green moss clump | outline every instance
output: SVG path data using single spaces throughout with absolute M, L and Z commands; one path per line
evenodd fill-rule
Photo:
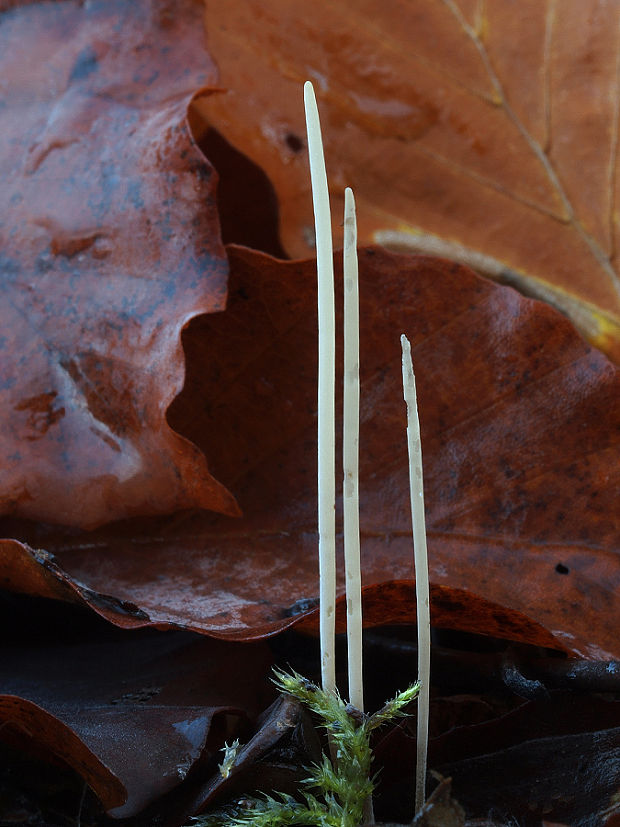
M 281 691 L 294 697 L 305 705 L 321 719 L 321 725 L 327 732 L 333 761 L 324 753 L 321 763 L 308 768 L 308 778 L 303 781 L 302 801 L 283 793 L 254 798 L 244 798 L 242 802 L 216 814 L 200 816 L 193 819 L 194 827 L 285 827 L 293 825 L 312 827 L 358 827 L 363 821 L 365 803 L 374 790 L 376 779 L 370 776 L 372 757 L 369 737 L 374 729 L 405 714 L 403 709 L 418 695 L 419 685 L 415 684 L 386 703 L 380 710 L 369 716 L 363 715 L 342 700 L 339 695 L 325 692 L 315 684 L 298 674 L 276 671 L 275 682 Z

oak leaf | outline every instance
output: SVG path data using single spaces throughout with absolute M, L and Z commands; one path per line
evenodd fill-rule
M 619 473 L 620 376 L 613 364 L 579 337 L 569 322 L 549 307 L 441 260 L 396 255 L 372 247 L 360 251 L 361 305 L 361 514 L 365 620 L 368 625 L 415 622 L 404 403 L 402 399 L 399 336 L 403 331 L 411 338 L 421 420 L 431 585 L 431 614 L 434 625 L 561 649 L 595 659 L 618 657 L 620 546 L 616 514 Z M 6 588 L 82 602 L 123 627 L 178 626 L 229 639 L 253 639 L 296 624 L 315 629 L 318 591 L 316 520 L 316 279 L 314 261 L 283 262 L 242 248 L 230 247 L 231 277 L 227 311 L 196 319 L 183 334 L 187 358 L 186 386 L 169 411 L 171 424 L 202 447 L 216 475 L 236 493 L 245 516 L 240 520 L 197 513 L 164 519 L 127 521 L 83 535 L 24 524 L 6 524 L 3 573 Z M 343 571 L 339 573 L 339 629 L 344 624 Z
M 453 258 L 554 305 L 570 316 L 589 340 L 620 361 L 620 279 L 618 273 L 618 152 L 620 8 L 596 1 L 564 4 L 527 0 L 516 11 L 511 3 L 484 3 L 473 0 L 417 0 L 405 4 L 392 0 L 312 4 L 275 0 L 266 11 L 258 0 L 212 0 L 206 6 L 206 28 L 210 50 L 218 65 L 225 93 L 197 101 L 197 114 L 267 173 L 279 199 L 282 243 L 290 255 L 303 258 L 313 249 L 313 228 L 300 89 L 307 78 L 315 83 L 321 114 L 336 233 L 340 232 L 344 186 L 353 186 L 357 196 L 360 239 Z
M 3 79 L 3 105 L 0 110 L 0 200 L 3 222 L 0 231 L 2 298 L 0 305 L 0 511 L 32 519 L 85 527 L 140 513 L 154 514 L 199 506 L 236 514 L 234 498 L 210 475 L 203 454 L 166 425 L 165 410 L 182 385 L 184 364 L 179 332 L 193 315 L 221 310 L 225 306 L 227 269 L 213 196 L 214 175 L 193 143 L 186 122 L 186 109 L 194 91 L 215 77 L 201 39 L 199 0 L 77 3 L 18 4 L 0 15 L 0 75 Z

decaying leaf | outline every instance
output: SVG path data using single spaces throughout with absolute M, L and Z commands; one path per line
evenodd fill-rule
M 212 808 L 214 800 L 234 800 L 249 794 L 254 795 L 257 790 L 278 790 L 293 795 L 299 791 L 300 784 L 307 775 L 307 766 L 321 762 L 321 741 L 308 711 L 293 698 L 281 694 L 262 717 L 256 731 L 248 742 L 242 746 L 238 753 L 231 773 L 224 778 L 219 772 L 205 782 L 194 796 L 192 812 L 204 812 L 208 806 Z
M 94 637 L 84 642 L 39 646 L 35 645 L 5 646 L 1 654 L 0 693 L 1 738 L 64 762 L 80 774 L 115 818 L 132 816 L 179 785 L 199 760 L 213 759 L 228 734 L 258 714 L 269 695 L 266 678 L 270 665 L 269 650 L 258 644 L 225 645 L 218 641 L 198 640 L 184 633 L 161 634 L 154 632 Z
M 516 824 L 534 827 L 543 823 L 586 826 L 590 824 L 612 825 L 616 823 L 620 810 L 617 792 L 620 781 L 620 702 L 596 696 L 554 693 L 549 698 L 524 704 L 502 716 L 477 724 L 465 719 L 429 742 L 429 766 L 452 778 L 452 794 L 464 808 L 467 816 L 466 824 L 487 823 L 501 825 Z M 394 804 L 399 815 L 404 816 L 414 808 L 410 781 L 415 767 L 415 728 L 410 725 L 391 730 L 375 748 L 376 759 L 382 766 L 384 794 Z
M 361 250 L 361 523 L 366 623 L 415 622 L 404 405 L 401 390 L 399 335 L 405 331 L 412 342 L 422 429 L 433 624 L 558 648 L 594 659 L 618 656 L 619 539 L 615 505 L 618 487 L 619 375 L 603 355 L 585 345 L 567 321 L 548 307 L 476 276 L 462 267 L 431 259 L 400 256 L 373 248 Z M 211 459 L 213 471 L 237 496 L 245 515 L 240 521 L 206 514 L 182 514 L 175 520 L 129 521 L 82 535 L 8 522 L 3 533 L 55 554 L 54 560 L 13 540 L 4 543 L 4 584 L 18 591 L 53 593 L 85 602 L 120 626 L 175 624 L 221 637 L 251 639 L 299 622 L 315 626 L 318 589 L 316 551 L 316 338 L 314 262 L 285 262 L 232 246 L 230 298 L 226 313 L 198 318 L 186 331 L 187 384 L 168 414 L 174 427 L 196 442 Z
M 444 777 L 440 782 L 413 821 L 411 827 L 465 827 L 465 812 L 458 802 L 451 795 L 451 779 Z
M 211 0 L 205 8 L 209 48 L 220 69 L 223 94 L 197 101 L 197 115 L 267 172 L 279 198 L 282 240 L 290 255 L 308 256 L 314 240 L 300 88 L 305 79 L 314 81 L 321 111 L 336 231 L 340 230 L 344 186 L 351 185 L 356 193 L 361 241 L 395 245 L 457 259 L 548 301 L 567 313 L 588 338 L 619 361 L 620 357 L 620 280 L 618 276 L 618 132 L 620 8 L 598 0 L 559 3 L 528 0 L 519 4 L 457 0 L 418 0 L 404 4 L 395 0 L 311 4 L 279 0 L 268 5 L 242 0 Z
M 219 236 L 211 170 L 194 147 L 185 114 L 196 89 L 216 78 L 201 41 L 199 0 L 65 1 L 53 3 L 0 3 L 2 176 L 0 381 L 2 476 L 0 480 L 0 540 L 0 588 L 80 604 L 123 629 L 78 640 L 38 638 L 47 616 L 34 621 L 36 645 L 11 615 L 12 637 L 0 654 L 0 739 L 74 767 L 115 818 L 135 815 L 156 801 L 159 823 L 174 826 L 218 795 L 282 777 L 295 787 L 298 779 L 300 717 L 280 699 L 224 779 L 215 770 L 219 746 L 271 699 L 265 678 L 270 658 L 264 645 L 240 643 L 292 626 L 316 629 L 316 335 L 313 261 L 283 262 L 233 247 L 231 301 L 224 311 L 228 270 Z M 620 324 L 615 242 L 616 37 L 594 1 L 576 28 L 574 3 L 561 19 L 555 6 L 524 5 L 514 46 L 514 17 L 502 7 L 465 0 L 411 4 L 391 26 L 392 4 L 361 3 L 350 16 L 330 6 L 318 32 L 315 9 L 262 7 L 249 39 L 241 26 L 249 6 L 208 4 L 209 36 L 221 59 L 228 95 L 199 94 L 190 121 L 199 134 L 208 120 L 268 170 L 280 199 L 287 249 L 306 252 L 313 245 L 298 95 L 287 87 L 311 74 L 324 97 L 332 182 L 356 184 L 364 237 L 446 252 L 560 306 L 597 345 L 617 356 Z M 445 262 L 388 255 L 373 248 L 362 251 L 362 512 L 366 623 L 410 623 L 415 619 L 398 337 L 403 330 L 413 340 L 422 416 L 434 624 L 596 657 L 618 656 L 619 535 L 614 518 L 619 477 L 619 373 L 553 312 Z M 551 735 L 531 728 L 538 706 L 529 703 L 500 723 L 502 736 L 518 728 L 520 740 L 493 745 L 492 725 L 470 726 L 478 753 L 449 731 L 430 753 L 455 779 L 470 816 L 495 805 L 569 820 L 617 814 L 618 709 L 605 707 L 607 728 L 582 725 Z M 461 825 L 464 814 L 444 788 L 429 816 Z M 210 474 L 204 458 L 244 506 L 241 521 L 203 513 L 202 508 L 237 514 L 236 500 Z M 466 699 L 448 704 L 488 722 L 489 705 Z M 188 364 L 184 391 L 164 416 L 183 379 L 182 328 Z M 600 797 L 573 796 L 577 776 Z M 195 630 L 227 641 L 202 640 L 167 628 Z M 527 695 L 537 684 L 516 670 Z M 345 621 L 341 577 L 338 625 Z M 553 769 L 536 789 L 541 767 Z
M 192 142 L 185 119 L 188 102 L 196 89 L 215 78 L 213 66 L 205 54 L 200 27 L 202 2 L 154 0 L 65 2 L 14 4 L 0 15 L 0 70 L 3 104 L 0 112 L 1 300 L 0 305 L 0 512 L 67 525 L 90 526 L 139 513 L 164 513 L 195 506 L 236 513 L 234 498 L 210 476 L 203 454 L 167 426 L 164 412 L 182 384 L 184 364 L 179 332 L 193 315 L 221 310 L 225 304 L 227 265 L 219 239 L 212 172 Z

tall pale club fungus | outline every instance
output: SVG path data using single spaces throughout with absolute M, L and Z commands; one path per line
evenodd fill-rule
M 313 85 L 309 81 L 304 84 L 304 97 L 315 223 L 317 262 L 318 296 L 318 511 L 320 598 L 320 639 L 322 688 L 326 691 L 335 691 L 335 611 L 336 589 L 335 534 L 335 317 L 333 256 L 330 205 L 319 117 Z
M 420 811 L 425 801 L 425 791 L 427 760 L 430 676 L 430 610 L 428 564 L 425 525 L 421 441 L 417 404 L 415 380 L 412 363 L 410 344 L 406 336 L 401 335 L 402 366 L 404 397 L 407 408 L 407 435 L 409 462 L 409 473 L 416 585 L 418 652 L 418 680 L 421 686 L 418 698 L 416 779 L 415 800 L 416 813 Z
M 319 357 L 318 376 L 318 500 L 321 676 L 324 691 L 335 691 L 335 602 L 336 598 L 335 527 L 335 323 L 333 255 L 329 198 L 318 110 L 312 84 L 308 80 L 304 87 L 304 96 L 316 235 L 318 294 Z M 363 712 L 361 572 L 360 553 L 358 474 L 359 452 L 359 318 L 357 239 L 354 197 L 350 188 L 345 189 L 344 246 L 344 389 L 343 412 L 343 506 L 347 617 L 348 668 L 350 702 Z M 416 779 L 416 813 L 424 805 L 427 757 L 430 650 L 429 586 L 424 513 L 420 435 L 414 378 L 409 343 L 404 334 L 401 338 L 403 354 L 403 386 L 407 410 L 410 489 L 415 563 L 418 636 L 418 678 L 421 685 L 419 698 Z M 367 822 L 372 821 L 372 807 L 369 801 Z

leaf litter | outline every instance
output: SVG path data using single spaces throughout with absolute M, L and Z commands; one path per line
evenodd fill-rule
M 219 67 L 223 94 L 195 100 L 195 114 L 207 132 L 210 127 L 265 171 L 278 197 L 281 241 L 289 256 L 303 258 L 313 253 L 313 227 L 302 115 L 297 91 L 308 77 L 314 81 L 321 111 L 334 217 L 342 214 L 344 186 L 352 186 L 356 194 L 360 241 L 452 258 L 555 305 L 570 317 L 586 337 L 618 361 L 620 357 L 620 279 L 618 273 L 618 222 L 614 207 L 618 199 L 618 56 L 620 52 L 620 9 L 591 0 L 568 7 L 551 2 L 525 2 L 516 14 L 511 4 L 439 0 L 404 4 L 391 0 L 321 4 L 321 12 L 299 0 L 272 0 L 268 13 L 255 0 L 212 0 L 205 8 L 209 47 Z M 335 238 L 342 238 L 339 219 L 334 219 Z
M 186 121 L 187 107 L 195 90 L 216 76 L 199 38 L 201 2 L 115 2 L 28 4 L 3 12 L 0 22 L 0 72 L 7 86 L 0 118 L 1 144 L 2 261 L 0 427 L 0 513 L 88 528 L 135 514 L 167 513 L 182 508 L 201 507 L 237 513 L 236 501 L 209 473 L 203 454 L 167 426 L 165 410 L 182 385 L 183 365 L 180 331 L 192 316 L 224 309 L 228 263 L 219 239 L 213 173 L 193 143 Z M 24 64 L 23 54 L 37 55 Z
M 364 502 L 365 601 L 368 624 L 412 622 L 408 527 L 403 495 L 402 418 L 390 342 L 407 325 L 428 407 L 422 423 L 431 512 L 429 545 L 434 563 L 433 610 L 438 626 L 598 658 L 618 657 L 614 629 L 618 539 L 613 507 L 617 481 L 618 374 L 604 358 L 586 346 L 555 313 L 476 278 L 465 269 L 428 259 L 392 256 L 373 249 L 362 252 L 368 281 L 366 379 Z M 231 247 L 230 299 L 225 313 L 197 318 L 184 332 L 187 374 L 183 393 L 175 400 L 157 438 L 185 452 L 187 480 L 197 472 L 202 490 L 160 488 L 155 502 L 136 486 L 129 507 L 113 494 L 97 501 L 97 491 L 114 492 L 115 483 L 94 474 L 82 500 L 71 487 L 64 508 L 51 515 L 44 496 L 20 508 L 11 500 L 1 551 L 3 585 L 10 590 L 84 604 L 132 637 L 140 627 L 191 629 L 237 642 L 216 644 L 235 661 L 241 642 L 294 626 L 311 632 L 315 629 L 314 512 L 314 307 L 312 262 L 283 262 Z M 177 336 L 193 315 L 224 308 L 226 265 L 203 209 L 215 210 L 202 159 L 184 163 L 194 150 L 182 125 L 192 92 L 214 75 L 169 71 L 173 102 L 150 97 L 140 71 L 128 85 L 126 63 L 108 58 L 105 94 L 131 110 L 139 93 L 152 108 L 143 127 L 154 135 L 168 113 L 174 139 L 167 146 L 173 172 L 157 164 L 157 173 L 177 200 L 179 179 L 194 182 L 176 235 L 159 222 L 163 262 L 178 252 L 178 238 L 213 250 L 213 259 L 187 252 L 184 267 L 196 294 L 175 309 L 177 324 L 164 342 L 168 368 L 159 370 L 158 409 L 147 426 L 155 431 L 183 376 Z M 95 3 L 88 6 L 89 24 L 126 13 L 124 33 L 154 51 L 166 31 L 184 57 L 174 67 L 203 52 L 196 39 L 198 3 L 185 3 L 175 15 L 164 2 L 132 7 Z M 24 247 L 38 267 L 47 242 L 52 271 L 64 260 L 74 263 L 73 284 L 83 270 L 99 277 L 99 235 L 84 233 L 82 201 L 67 202 L 67 228 L 43 222 Z M 66 102 L 56 108 L 69 119 L 72 106 L 92 131 L 111 113 L 87 97 L 95 87 L 102 41 L 93 48 L 58 54 L 61 69 L 73 57 Z M 59 450 L 49 440 L 68 413 L 52 389 L 17 400 L 26 449 Z M 38 44 L 42 29 L 53 44 L 81 13 L 72 3 L 25 9 L 2 16 L 11 36 L 29 25 Z M 128 376 L 114 368 L 91 395 L 78 388 L 104 427 L 127 417 L 132 401 L 114 391 L 114 380 Z M 199 506 L 235 508 L 234 501 L 206 470 L 202 455 L 183 438 L 191 439 L 209 460 L 209 470 L 235 494 L 245 515 L 237 521 L 189 510 L 173 518 L 140 516 Z M 74 163 L 62 136 L 46 132 L 32 189 L 45 184 L 45 164 Z M 137 219 L 109 225 L 134 255 L 138 274 L 145 267 L 141 209 L 134 204 Z M 58 663 L 68 652 L 60 639 L 56 650 L 12 671 L 49 674 L 50 657 Z M 180 823 L 181 800 L 197 802 L 182 783 L 167 808 L 169 823 Z M 11 709 L 9 717 L 24 714 L 43 681 L 39 676 Z M 131 138 L 111 115 L 110 130 L 131 148 Z M 73 758 L 89 749 L 85 730 L 73 742 Z M 118 797 L 123 773 L 102 775 Z M 485 799 L 485 788 L 473 793 L 472 813 Z M 195 284 L 207 270 L 212 279 L 206 292 Z M 54 713 L 40 708 L 33 720 L 49 722 Z M 116 265 L 121 245 L 101 257 Z M 517 583 L 514 575 L 516 558 L 527 570 Z M 135 749 L 141 738 L 129 727 L 128 741 Z M 116 344 L 120 353 L 129 342 L 121 331 Z M 92 188 L 103 193 L 104 169 Z M 55 731 L 70 740 L 65 720 Z M 132 261 L 126 258 L 118 266 L 131 274 Z M 124 173 L 131 178 L 135 146 Z M 287 145 L 294 156 L 301 150 L 291 138 Z M 80 478 L 71 455 L 67 471 Z M 537 753 L 536 762 L 549 762 L 549 753 Z M 80 528 L 108 522 L 93 533 Z M 163 788 L 154 784 L 154 802 Z M 128 319 L 143 299 L 138 295 Z M 591 749 L 583 740 L 575 749 Z

